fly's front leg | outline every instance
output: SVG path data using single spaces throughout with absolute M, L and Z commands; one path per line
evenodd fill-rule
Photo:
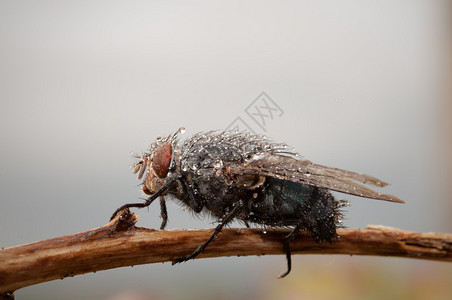
M 154 195 L 156 194 L 153 195 L 146 199 L 144 203 L 131 203 L 123 205 L 116 210 L 113 214 L 110 219 L 110 221 L 115 218 L 116 215 L 121 211 L 127 208 L 133 208 L 131 207 L 141 208 L 149 206 L 154 200 L 158 198 L 159 197 Z
M 178 178 L 177 176 L 176 178 L 172 178 L 167 181 L 159 190 L 148 198 L 146 200 L 144 203 L 131 203 L 123 205 L 116 210 L 113 214 L 110 219 L 111 220 L 121 211 L 126 208 L 130 208 L 134 207 L 139 208 L 148 207 L 151 203 L 165 192 Z M 165 213 L 166 211 L 166 205 L 165 207 Z M 166 221 L 165 224 L 166 226 Z
M 185 177 L 181 176 L 180 178 L 180 182 L 182 183 L 183 190 L 186 195 L 187 195 L 188 199 L 188 203 L 191 208 L 197 213 L 201 212 L 203 208 L 203 206 L 200 200 L 195 197 L 191 188 L 188 188 L 189 184 L 190 185 Z
M 213 233 L 208 240 L 201 245 L 191 254 L 187 256 L 180 258 L 174 259 L 173 264 L 184 262 L 186 261 L 194 258 L 204 251 L 207 246 L 215 237 L 221 231 L 224 226 L 232 220 L 242 206 L 238 204 L 223 218 L 223 219 L 221 223 L 216 227 Z

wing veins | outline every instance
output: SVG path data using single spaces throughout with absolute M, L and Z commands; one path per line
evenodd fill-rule
M 239 166 L 230 166 L 229 173 L 236 175 L 256 175 L 272 177 L 328 189 L 339 192 L 366 198 L 381 200 L 400 203 L 406 203 L 394 195 L 380 193 L 354 181 L 357 181 L 379 187 L 384 187 L 388 184 L 374 177 L 344 170 L 314 164 L 306 160 L 298 160 L 291 157 L 265 154 L 253 160 L 253 159 Z

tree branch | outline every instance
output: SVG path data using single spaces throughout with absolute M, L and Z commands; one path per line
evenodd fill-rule
M 9 296 L 13 291 L 26 286 L 91 272 L 133 265 L 171 261 L 176 258 L 189 254 L 210 237 L 212 230 L 157 230 L 135 227 L 138 217 L 126 209 L 108 224 L 92 230 L 0 250 L 0 295 Z M 380 226 L 373 226 L 363 229 L 337 229 L 341 238 L 339 242 L 332 244 L 319 244 L 313 241 L 308 233 L 300 233 L 291 244 L 292 254 L 337 254 L 360 255 L 393 256 L 444 261 L 452 261 L 452 235 L 435 233 L 418 233 Z M 199 258 L 244 255 L 283 254 L 282 239 L 290 231 L 286 229 L 274 229 L 265 231 L 261 229 L 232 229 L 225 229 L 209 245 Z

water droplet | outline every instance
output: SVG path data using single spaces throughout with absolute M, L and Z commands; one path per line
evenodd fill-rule
M 263 234 L 267 234 L 267 231 L 265 230 L 264 229 Z
M 180 132 L 178 133 L 184 134 L 186 130 L 185 127 L 180 127 L 178 131 Z
M 223 167 L 223 162 L 220 158 L 220 160 L 216 160 L 213 164 L 213 167 L 217 169 L 219 169 Z
M 351 202 L 348 200 L 341 200 L 338 206 L 339 208 L 344 207 L 349 207 L 351 206 Z

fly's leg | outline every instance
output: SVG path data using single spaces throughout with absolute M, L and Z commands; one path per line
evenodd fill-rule
M 201 204 L 200 200 L 197 200 L 194 195 L 192 189 L 188 188 L 189 184 L 190 185 L 185 177 L 181 177 L 180 180 L 182 184 L 184 193 L 187 195 L 188 199 L 188 203 L 191 208 L 197 213 L 201 212 L 203 207 L 202 202 Z
M 161 222 L 160 230 L 162 230 L 166 227 L 168 219 L 167 210 L 165 199 L 163 196 L 160 196 L 160 206 L 161 212 L 162 224 Z
M 122 210 L 126 208 L 136 207 L 137 208 L 141 208 L 149 206 L 152 202 L 164 193 L 178 178 L 177 177 L 175 178 L 169 179 L 156 193 L 152 195 L 148 198 L 146 200 L 144 203 L 131 203 L 123 205 L 116 210 L 113 214 L 110 219 L 111 220 Z
M 146 199 L 144 203 L 131 203 L 123 205 L 116 210 L 113 214 L 110 219 L 110 221 L 121 211 L 124 209 L 133 207 L 140 208 L 146 207 L 150 205 L 154 200 L 158 198 L 158 196 L 155 196 L 153 195 Z
M 301 223 L 300 223 L 295 226 L 295 227 L 283 240 L 283 249 L 286 255 L 287 265 L 287 271 L 278 276 L 278 278 L 283 278 L 289 274 L 291 270 L 291 256 L 290 241 L 297 235 L 301 228 Z
M 215 237 L 221 231 L 224 226 L 232 220 L 242 206 L 240 205 L 236 205 L 223 219 L 221 223 L 216 227 L 213 233 L 208 240 L 201 245 L 191 254 L 187 256 L 180 258 L 174 259 L 173 264 L 184 262 L 186 261 L 194 258 L 204 251 L 207 246 Z

